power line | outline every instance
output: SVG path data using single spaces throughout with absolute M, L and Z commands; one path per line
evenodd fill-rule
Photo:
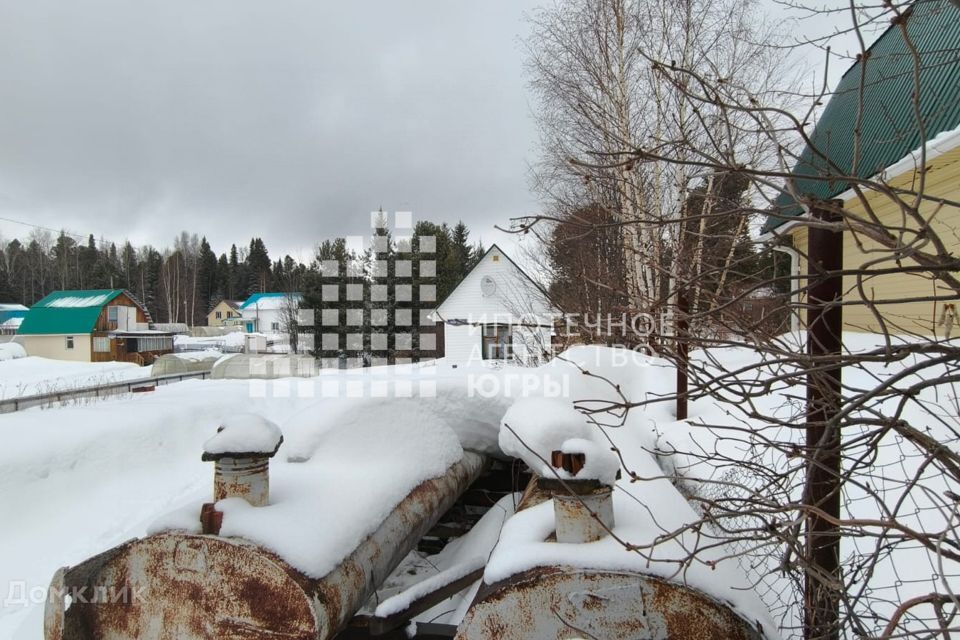
M 58 234 L 62 233 L 68 236 L 80 239 L 85 239 L 86 236 L 70 233 L 62 229 L 55 229 L 41 225 L 22 221 L 7 217 L 0 216 L 0 220 L 12 223 L 47 231 Z
M 63 234 L 80 241 L 86 241 L 90 235 L 94 234 L 78 234 L 69 232 L 64 229 L 56 229 L 42 225 L 22 221 L 4 216 L 0 216 L 0 221 L 4 221 L 54 233 L 58 235 Z M 122 243 L 118 243 L 103 236 L 100 236 L 100 239 L 116 246 L 122 246 Z

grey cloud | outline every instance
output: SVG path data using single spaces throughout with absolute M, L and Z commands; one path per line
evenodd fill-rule
M 492 240 L 492 225 L 537 208 L 527 184 L 527 164 L 533 157 L 535 138 L 522 71 L 522 12 L 532 5 L 518 2 L 346 2 L 234 0 L 131 2 L 127 0 L 0 0 L 0 214 L 77 232 L 165 245 L 181 227 L 209 235 L 218 250 L 261 234 L 271 249 L 306 249 L 319 238 L 363 231 L 371 208 L 408 209 L 427 219 L 463 220 Z

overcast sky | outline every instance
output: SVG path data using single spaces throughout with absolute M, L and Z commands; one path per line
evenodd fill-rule
M 0 0 L 0 216 L 80 234 L 166 246 L 181 229 L 207 235 L 217 253 L 261 235 L 273 256 L 285 251 L 307 260 L 321 238 L 365 233 L 372 209 L 413 210 L 415 218 L 454 222 L 461 218 L 487 243 L 504 240 L 493 226 L 538 209 L 528 184 L 528 169 L 536 155 L 536 134 L 523 72 L 523 14 L 541 0 L 374 2 L 322 2 L 318 0 Z M 26 237 L 30 228 L 0 220 L 0 235 Z

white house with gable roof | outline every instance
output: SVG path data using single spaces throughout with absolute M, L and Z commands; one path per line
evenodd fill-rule
M 266 292 L 253 294 L 239 306 L 239 311 L 244 329 L 247 333 L 259 332 L 264 333 L 279 333 L 288 331 L 287 324 L 302 300 L 302 294 L 298 293 Z
M 555 312 L 542 289 L 513 261 L 497 245 L 493 245 L 466 276 L 433 313 L 433 318 L 443 325 L 444 358 L 446 363 L 456 367 L 467 364 L 491 364 L 508 362 L 532 366 L 540 363 L 549 356 Z

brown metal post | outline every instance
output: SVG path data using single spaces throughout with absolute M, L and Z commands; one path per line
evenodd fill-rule
M 677 315 L 675 323 L 676 338 L 675 338 L 677 358 L 676 367 L 676 420 L 685 420 L 688 416 L 688 375 L 689 341 L 689 322 L 688 318 L 689 308 L 689 303 L 686 290 L 682 289 L 677 292 Z
M 843 233 L 839 231 L 810 227 L 808 247 L 808 282 L 807 353 L 812 356 L 811 369 L 807 375 L 806 443 L 808 460 L 805 502 L 834 519 L 839 519 L 841 502 L 841 444 L 839 423 L 833 422 L 841 407 L 842 307 L 838 304 L 842 298 Z M 827 518 L 810 512 L 806 524 L 805 635 L 806 640 L 837 640 L 839 636 L 839 594 L 834 585 L 839 579 L 840 528 Z M 818 221 L 835 222 L 841 219 L 836 211 L 843 203 L 834 201 L 813 211 L 813 217 Z

